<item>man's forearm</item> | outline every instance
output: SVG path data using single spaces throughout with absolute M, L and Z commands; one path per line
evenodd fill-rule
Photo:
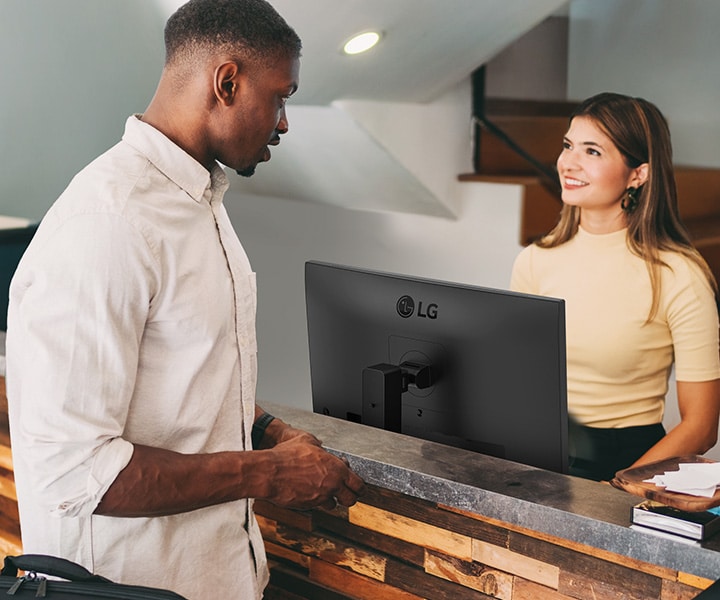
M 234 452 L 189 455 L 136 444 L 130 463 L 119 474 L 95 510 L 96 514 L 119 517 L 134 517 L 161 516 L 185 512 L 213 505 L 250 497 L 263 497 L 268 492 L 264 485 L 267 477 L 258 475 L 264 473 L 272 461 L 267 460 L 268 465 L 262 465 L 265 458 L 263 453 Z
M 351 506 L 365 487 L 363 481 L 350 470 L 346 462 L 324 450 L 318 439 L 306 432 L 294 428 L 279 421 L 268 426 L 268 434 L 273 427 L 272 445 L 269 449 L 203 454 L 183 454 L 136 444 L 131 461 L 118 475 L 95 510 L 96 514 L 117 517 L 146 517 L 172 515 L 245 498 L 262 498 L 284 507 L 303 509 L 340 504 Z

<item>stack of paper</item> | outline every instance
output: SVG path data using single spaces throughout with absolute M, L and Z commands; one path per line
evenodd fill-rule
M 668 491 L 704 497 L 713 497 L 720 482 L 720 462 L 715 463 L 682 463 L 678 465 L 679 471 L 667 471 L 663 474 L 659 474 L 650 479 L 644 481 L 664 488 Z

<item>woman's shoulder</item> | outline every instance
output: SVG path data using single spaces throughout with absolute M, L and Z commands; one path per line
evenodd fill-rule
M 663 264 L 667 267 L 667 271 L 676 277 L 696 278 L 700 277 L 706 279 L 704 272 L 697 260 L 694 259 L 690 256 L 679 251 L 666 251 L 660 251 L 660 258 Z
M 541 257 L 546 256 L 551 249 L 539 246 L 535 243 L 531 243 L 522 248 L 516 257 L 515 262 L 516 265 L 532 264 L 538 256 Z
M 664 266 L 661 271 L 662 275 L 663 287 L 667 286 L 670 289 L 692 288 L 697 293 L 704 295 L 708 293 L 714 295 L 711 284 L 706 273 L 697 261 L 690 256 L 678 251 L 662 251 L 660 257 Z

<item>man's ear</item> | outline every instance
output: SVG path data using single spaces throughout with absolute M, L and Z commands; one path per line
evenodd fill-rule
M 214 94 L 219 103 L 229 106 L 235 101 L 239 91 L 240 67 L 235 61 L 228 61 L 220 65 L 215 69 L 213 81 L 213 88 Z

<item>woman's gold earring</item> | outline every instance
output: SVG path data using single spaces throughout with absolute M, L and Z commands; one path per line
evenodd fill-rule
M 634 211 L 638 205 L 638 188 L 633 187 L 629 187 L 621 201 L 621 207 L 625 212 L 630 213 Z

